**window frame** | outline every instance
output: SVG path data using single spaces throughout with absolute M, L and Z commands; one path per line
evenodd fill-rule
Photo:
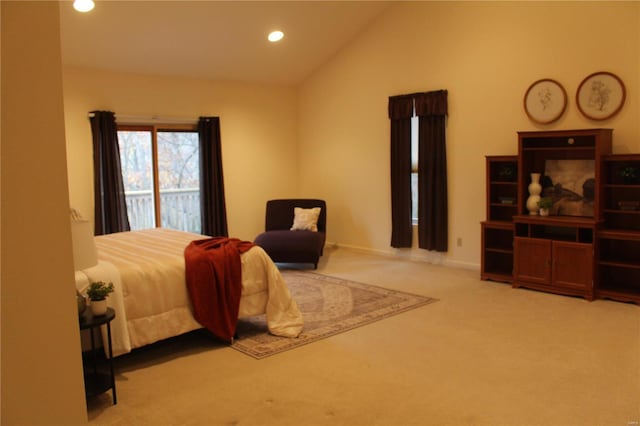
M 116 131 L 151 132 L 152 171 L 152 178 L 154 206 L 154 218 L 155 228 L 162 228 L 160 188 L 159 177 L 158 152 L 158 132 L 192 132 L 199 135 L 198 124 L 120 124 L 116 123 Z

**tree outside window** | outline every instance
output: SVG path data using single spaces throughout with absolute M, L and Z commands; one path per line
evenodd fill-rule
M 118 136 L 123 179 L 129 220 L 132 230 L 152 228 L 157 226 L 197 233 L 201 233 L 200 202 L 200 168 L 199 138 L 197 130 L 191 127 L 159 126 L 131 126 L 119 125 Z

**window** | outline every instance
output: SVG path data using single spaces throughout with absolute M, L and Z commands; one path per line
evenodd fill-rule
M 164 227 L 197 233 L 201 233 L 199 134 L 194 126 L 140 126 L 118 125 L 118 138 L 127 209 L 131 230 L 137 230 L 158 227 Z

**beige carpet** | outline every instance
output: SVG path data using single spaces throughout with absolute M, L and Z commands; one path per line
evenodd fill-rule
M 326 249 L 316 273 L 436 298 L 440 301 L 260 360 L 242 354 L 204 333 L 193 333 L 116 359 L 118 405 L 113 405 L 109 391 L 87 401 L 90 426 L 209 426 L 213 425 L 266 426 L 626 426 L 640 420 L 640 310 L 639 306 L 602 300 L 592 301 L 526 290 L 479 279 L 480 271 L 453 268 L 333 247 Z
M 305 324 L 302 334 L 297 338 L 287 338 L 275 336 L 268 333 L 265 316 L 247 318 L 239 320 L 237 329 L 238 339 L 233 342 L 233 348 L 255 358 L 260 359 L 365 325 L 436 301 L 436 299 L 384 288 L 310 272 L 283 271 L 283 276 L 303 315 Z

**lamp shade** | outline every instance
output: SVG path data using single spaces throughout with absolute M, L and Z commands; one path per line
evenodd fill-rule
M 97 265 L 98 261 L 97 254 L 92 227 L 90 222 L 86 220 L 71 220 L 72 234 L 72 238 L 74 265 L 74 270 L 80 270 L 89 268 Z

